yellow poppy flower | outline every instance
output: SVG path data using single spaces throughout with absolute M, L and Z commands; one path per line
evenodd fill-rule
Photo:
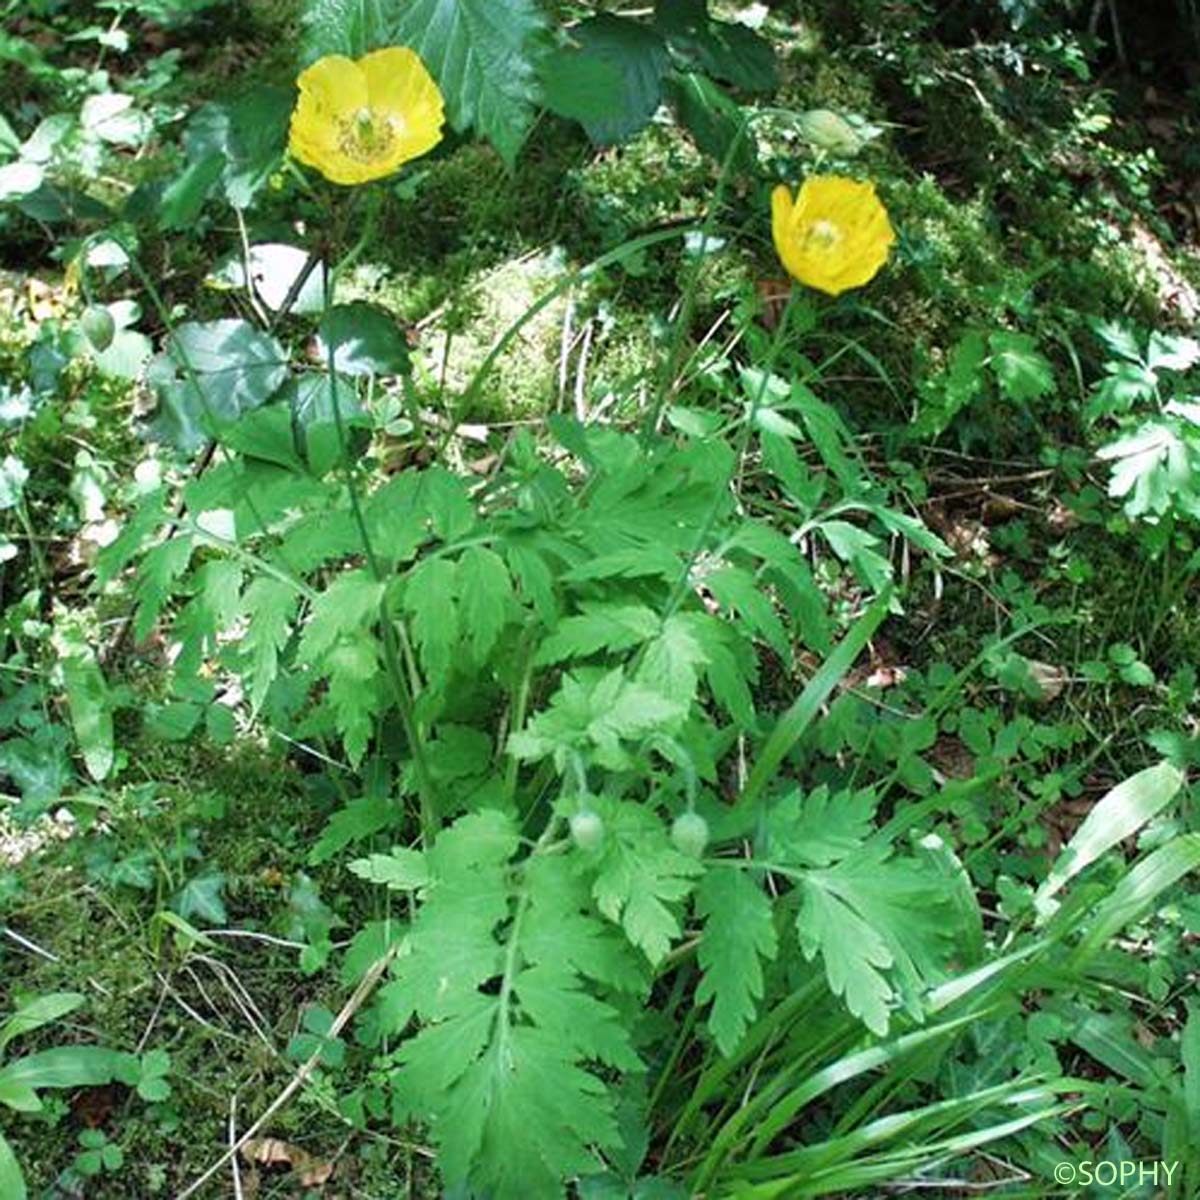
M 443 97 L 418 55 L 408 48 L 391 47 L 374 51 L 355 61 L 340 55 L 325 56 L 303 71 L 297 79 L 300 94 L 291 119 L 289 149 L 294 157 L 336 183 L 352 186 L 390 175 L 404 163 L 429 151 L 442 139 Z
M 772 193 L 772 232 L 778 255 L 790 275 L 801 283 L 833 295 L 869 282 L 885 263 L 895 238 L 886 209 L 877 197 L 874 185 L 838 176 L 819 176 L 806 179 L 794 202 L 789 187 L 780 184 Z

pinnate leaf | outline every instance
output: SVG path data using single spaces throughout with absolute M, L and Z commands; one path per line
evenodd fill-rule
M 753 1021 L 764 988 L 761 959 L 773 959 L 778 949 L 770 899 L 744 871 L 727 868 L 710 870 L 699 885 L 696 902 L 698 913 L 706 921 L 697 956 L 703 973 L 696 997 L 699 1004 L 713 1001 L 707 1024 L 722 1054 L 732 1056 L 747 1026 Z
M 689 893 L 702 867 L 696 860 L 675 850 L 658 816 L 639 805 L 620 801 L 604 809 L 606 836 L 592 891 L 602 914 L 621 925 L 630 941 L 642 951 L 653 965 L 661 961 L 680 932 L 678 905 Z

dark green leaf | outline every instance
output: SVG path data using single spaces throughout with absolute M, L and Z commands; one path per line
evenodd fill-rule
M 740 170 L 752 170 L 757 158 L 749 132 L 744 132 L 745 116 L 740 107 L 704 75 L 689 73 L 671 77 L 670 94 L 680 120 L 702 151 L 722 164 L 732 152 L 735 167 Z
M 563 52 L 550 61 L 542 75 L 548 103 L 556 111 L 579 120 L 595 145 L 608 145 L 627 140 L 647 124 L 662 101 L 662 80 L 670 61 L 660 35 L 636 21 L 602 13 L 576 26 L 571 32 L 581 49 Z M 592 88 L 592 95 L 585 95 L 584 88 Z
M 223 873 L 215 872 L 189 881 L 174 899 L 173 910 L 187 920 L 198 920 L 211 925 L 224 925 L 228 919 L 222 896 L 226 881 Z
M 172 231 L 189 229 L 196 222 L 206 200 L 225 170 L 226 158 L 224 154 L 215 151 L 191 162 L 175 180 L 165 188 L 160 199 L 159 212 L 159 224 L 162 229 Z
M 687 69 L 696 70 L 746 91 L 763 92 L 774 88 L 779 80 L 774 52 L 768 42 L 746 26 L 710 19 L 704 0 L 657 0 L 655 7 L 655 22 Z
M 288 376 L 287 358 L 278 341 L 242 320 L 228 319 L 202 323 L 189 322 L 177 328 L 166 349 L 152 364 L 149 378 L 159 398 L 159 411 L 153 426 L 157 436 L 183 450 L 196 450 L 224 424 L 235 420 L 244 412 L 260 407 L 279 389 Z
M 235 100 L 205 104 L 191 119 L 184 134 L 184 145 L 190 163 L 201 162 L 216 154 L 223 156 L 222 184 L 226 199 L 234 208 L 247 208 L 260 188 L 282 160 L 295 93 L 289 88 L 262 86 Z
M 319 352 L 323 363 L 328 364 L 331 347 L 334 369 L 348 375 L 397 375 L 410 373 L 410 364 L 407 341 L 393 317 L 378 307 L 360 300 L 328 309 L 318 328 Z
M 200 719 L 202 710 L 200 705 L 185 701 L 177 701 L 162 705 L 156 704 L 148 705 L 146 711 L 147 731 L 154 737 L 167 741 L 178 741 L 186 739 L 196 727 Z
M 357 59 L 369 51 L 389 44 L 388 20 L 384 0 L 306 0 L 303 9 L 304 35 L 302 45 L 303 62 L 309 63 L 326 55 L 338 54 Z
M 450 123 L 456 130 L 475 129 L 491 142 L 511 166 L 530 128 L 537 96 L 533 55 L 544 21 L 535 0 L 409 0 L 400 9 L 394 31 L 395 41 L 416 50 L 438 83 L 443 94 Z

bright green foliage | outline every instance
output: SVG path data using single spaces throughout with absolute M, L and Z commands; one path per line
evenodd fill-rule
M 623 141 L 635 134 L 650 120 L 662 100 L 662 80 L 670 61 L 665 44 L 653 30 L 635 20 L 604 13 L 580 23 L 570 33 L 580 50 L 551 58 L 543 69 L 542 79 L 549 105 L 562 115 L 579 119 L 594 144 L 605 145 Z M 591 91 L 593 75 L 606 86 L 603 91 Z
M 24 1113 L 41 1113 L 44 1107 L 39 1090 L 71 1090 L 105 1085 L 116 1079 L 135 1083 L 142 1073 L 142 1063 L 134 1056 L 96 1046 L 53 1046 L 0 1064 L 0 1106 Z M 0 1024 L 0 1062 L 12 1041 L 63 1018 L 85 1002 L 85 997 L 77 993 L 52 993 L 33 997 L 26 1001 Z M 9 1143 L 0 1134 L 0 1187 L 5 1200 L 23 1200 L 27 1193 L 24 1176 Z M 151 1061 L 151 1068 L 159 1064 L 157 1058 Z M 156 1056 L 163 1052 L 151 1051 Z
M 424 857 L 417 851 L 399 847 L 394 849 L 388 854 L 373 854 L 366 858 L 350 862 L 347 867 L 360 878 L 398 890 L 413 890 L 427 885 L 430 881 Z
M 665 97 L 672 99 L 680 120 L 704 151 L 722 161 L 745 117 L 736 102 L 712 82 L 718 80 L 746 92 L 769 92 L 778 81 L 772 45 L 743 24 L 722 22 L 709 17 L 705 0 L 675 0 L 655 6 L 653 20 L 602 12 L 569 28 L 568 46 L 544 57 L 537 67 L 546 105 L 553 111 L 581 122 L 594 144 L 605 146 L 631 138 L 649 122 Z M 737 165 L 744 168 L 754 161 L 749 141 L 743 141 Z
M 153 362 L 148 375 L 158 397 L 159 413 L 154 427 L 164 441 L 191 452 L 199 448 L 219 427 L 264 404 L 283 384 L 288 376 L 285 351 L 277 341 L 245 321 L 228 319 L 204 323 L 188 323 L 178 327 L 166 351 Z
M 304 11 L 305 41 L 305 59 L 309 62 L 326 55 L 339 54 L 354 58 L 389 44 L 389 11 L 391 7 L 387 0 L 307 0 Z
M 105 678 L 94 652 L 78 622 L 68 618 L 59 622 L 55 632 L 55 641 L 60 660 L 73 729 L 89 775 L 97 782 L 104 780 L 112 769 L 114 760 L 113 723 L 113 708 Z
M 1020 333 L 998 332 L 989 336 L 988 343 L 991 352 L 990 365 L 1003 392 L 1009 399 L 1020 402 L 1036 400 L 1053 392 L 1055 387 L 1053 370 L 1047 359 L 1038 352 L 1036 338 Z
M 529 762 L 552 756 L 561 771 L 574 754 L 587 754 L 599 765 L 615 771 L 629 764 L 629 755 L 622 743 L 657 731 L 672 732 L 684 714 L 684 706 L 653 689 L 627 679 L 619 669 L 606 673 L 591 669 L 565 675 L 547 710 L 533 718 L 526 729 L 513 735 L 509 741 L 509 752 Z
M 772 805 L 767 820 L 769 857 L 823 868 L 849 854 L 869 835 L 877 799 L 870 788 L 855 792 L 832 793 L 827 786 L 821 786 L 807 793 L 795 788 Z
M 639 645 L 655 635 L 660 625 L 657 613 L 643 605 L 623 606 L 584 601 L 580 615 L 563 618 L 542 642 L 537 655 L 537 663 L 546 665 L 577 658 L 587 658 L 602 650 L 616 653 Z
M 512 586 L 505 563 L 495 552 L 484 547 L 469 547 L 458 561 L 455 587 L 461 598 L 462 616 L 472 654 L 476 662 L 485 662 L 509 616 L 509 608 L 513 600 Z
M 1113 356 L 1105 365 L 1106 377 L 1096 385 L 1087 415 L 1094 421 L 1115 419 L 1123 435 L 1099 449 L 1098 456 L 1112 464 L 1108 493 L 1121 502 L 1127 515 L 1154 523 L 1172 512 L 1200 520 L 1200 494 L 1195 483 L 1200 465 L 1200 410 L 1194 378 L 1188 374 L 1200 361 L 1200 342 L 1190 338 L 1153 332 L 1142 348 L 1137 337 L 1126 327 L 1101 323 L 1096 332 Z M 1152 415 L 1147 416 L 1141 405 L 1152 405 Z
M 247 674 L 250 681 L 250 699 L 253 712 L 259 710 L 278 671 L 279 655 L 291 636 L 292 623 L 299 598 L 295 590 L 288 582 L 261 575 L 248 585 L 241 597 L 241 614 L 246 630 L 241 647 L 248 659 Z
M 637 987 L 637 972 L 602 922 L 588 913 L 587 888 L 563 858 L 536 854 L 514 867 L 510 861 L 519 843 L 511 820 L 492 810 L 466 817 L 441 835 L 428 857 L 430 883 L 403 952 L 380 1002 L 389 1028 L 401 1033 L 415 1014 L 423 1028 L 403 1043 L 393 1089 L 399 1109 L 427 1119 L 440 1148 L 440 1162 L 448 1187 L 469 1184 L 500 1199 L 561 1196 L 562 1177 L 598 1168 L 595 1149 L 614 1149 L 620 1142 L 611 1093 L 586 1061 L 628 1071 L 640 1065 L 613 1007 L 584 988 L 585 979 L 608 988 Z
M 831 990 L 875 1033 L 887 1032 L 890 1007 L 899 995 L 912 1008 L 924 982 L 936 977 L 948 950 L 942 939 L 955 924 L 946 911 L 947 896 L 944 885 L 922 860 L 891 855 L 887 846 L 870 840 L 876 797 L 870 789 L 836 793 L 823 786 L 806 794 L 794 789 L 772 805 L 767 816 L 766 859 L 795 878 L 801 894 L 796 926 L 802 951 L 809 960 L 820 954 Z
M 730 868 L 709 870 L 697 889 L 696 912 L 706 922 L 697 956 L 704 975 L 695 995 L 698 1005 L 713 1001 L 707 1024 L 721 1053 L 732 1056 L 747 1026 L 754 1020 L 764 989 L 762 960 L 776 958 L 777 942 L 771 900 L 747 872 Z
M 620 802 L 604 812 L 607 835 L 592 888 L 598 908 L 605 916 L 621 925 L 630 941 L 642 951 L 653 965 L 661 961 L 680 931 L 678 902 L 688 895 L 701 869 L 695 859 L 676 850 L 660 820 L 641 806 Z

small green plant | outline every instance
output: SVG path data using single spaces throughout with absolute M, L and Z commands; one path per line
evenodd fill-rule
M 80 1132 L 78 1140 L 81 1150 L 76 1156 L 73 1164 L 75 1171 L 85 1178 L 90 1178 L 106 1173 L 119 1171 L 125 1162 L 124 1152 L 119 1145 L 111 1141 L 101 1129 L 88 1129 Z
M 38 1091 L 69 1089 L 110 1083 L 125 1067 L 128 1056 L 99 1047 L 86 1045 L 60 1046 L 30 1053 L 14 1059 L 5 1054 L 11 1042 L 44 1026 L 58 1022 L 85 1003 L 85 996 L 66 992 L 33 997 L 23 1003 L 0 1024 L 0 1104 L 21 1113 L 39 1112 L 43 1107 Z M 0 1134 L 0 1193 L 8 1200 L 25 1200 L 27 1192 L 23 1174 L 9 1143 Z
M 1111 356 L 1104 366 L 1105 377 L 1094 386 L 1086 417 L 1094 424 L 1115 425 L 1121 436 L 1101 447 L 1097 456 L 1110 464 L 1109 496 L 1120 501 L 1128 517 L 1155 524 L 1167 517 L 1200 519 L 1200 494 L 1195 485 L 1200 464 L 1200 381 L 1190 374 L 1200 361 L 1200 341 L 1177 335 L 1153 332 L 1143 341 L 1126 327 L 1101 323 L 1096 332 Z

